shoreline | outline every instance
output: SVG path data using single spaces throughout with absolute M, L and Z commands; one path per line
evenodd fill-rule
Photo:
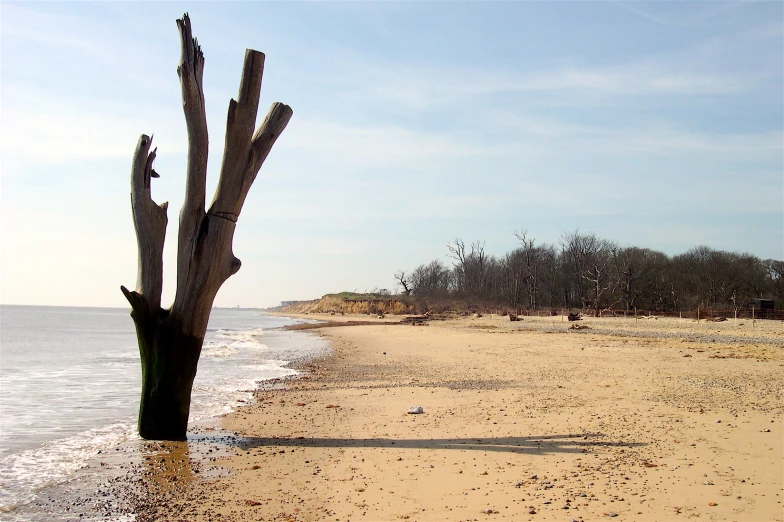
M 240 371 L 226 374 L 230 379 L 204 380 L 198 400 L 209 407 L 197 409 L 207 416 L 197 416 L 192 408 L 187 443 L 156 443 L 139 439 L 135 432 L 135 420 L 131 417 L 105 427 L 100 426 L 79 436 L 93 446 L 77 447 L 75 467 L 41 487 L 32 490 L 26 498 L 18 495 L 19 500 L 0 507 L 0 518 L 8 521 L 89 520 L 131 520 L 135 513 L 144 507 L 149 493 L 176 485 L 176 489 L 204 476 L 215 477 L 223 472 L 222 468 L 211 465 L 210 460 L 232 436 L 220 429 L 221 418 L 253 400 L 254 394 L 274 372 L 278 360 L 289 361 L 281 370 L 272 381 L 281 383 L 298 363 L 315 355 L 322 355 L 330 348 L 320 339 L 281 329 L 277 325 L 290 323 L 274 318 L 265 322 L 274 326 L 264 328 L 266 336 L 260 337 L 255 329 L 228 329 L 241 333 L 240 337 L 220 337 L 217 342 L 229 345 L 214 360 L 222 361 L 222 354 L 232 355 L 231 342 L 246 342 L 242 335 L 256 335 L 259 342 L 268 345 L 261 357 L 268 353 L 269 365 L 263 359 L 252 373 L 257 379 L 247 380 L 236 376 L 248 374 L 246 367 L 237 367 Z M 117 440 L 98 437 L 90 433 L 104 431 L 117 426 L 122 426 L 124 435 Z M 2 480 L 22 492 L 27 485 L 21 481 L 12 482 L 16 477 L 5 473 Z M 43 451 L 50 444 L 57 448 L 70 438 L 43 443 Z M 69 456 L 61 451 L 54 456 L 64 458 Z M 222 325 L 213 330 L 221 333 Z M 214 401 L 213 397 L 228 397 Z M 214 439 L 220 444 L 211 444 Z M 212 393 L 209 386 L 215 386 Z M 213 403 L 220 407 L 212 408 Z
M 693 331 L 695 339 L 602 334 L 602 320 L 584 320 L 589 329 L 581 332 L 548 332 L 552 324 L 525 319 L 531 331 L 500 316 L 434 321 L 427 327 L 390 326 L 379 320 L 370 325 L 340 326 L 314 330 L 332 344 L 332 354 L 302 364 L 307 373 L 276 388 L 257 391 L 255 401 L 220 419 L 220 427 L 230 438 L 209 441 L 220 455 L 199 457 L 227 474 L 193 480 L 175 493 L 148 498 L 147 512 L 137 520 L 297 520 L 471 520 L 483 518 L 522 520 L 593 520 L 606 517 L 622 520 L 658 520 L 695 515 L 712 520 L 782 520 L 782 414 L 780 396 L 784 355 L 778 346 L 759 344 L 759 338 L 784 339 L 780 324 L 763 324 L 754 336 L 742 331 L 732 343 L 716 342 L 717 332 L 732 330 L 729 325 L 669 324 L 646 326 L 662 333 L 679 328 Z M 307 315 L 300 318 L 333 321 L 368 318 Z M 423 406 L 423 415 L 406 415 L 409 406 Z

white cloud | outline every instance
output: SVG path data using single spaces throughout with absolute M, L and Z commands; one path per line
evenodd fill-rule
M 21 40 L 31 43 L 61 48 L 66 47 L 99 58 L 107 60 L 112 59 L 112 54 L 105 44 L 92 37 L 93 31 L 69 31 L 68 28 L 79 27 L 83 29 L 89 27 L 94 28 L 92 21 L 88 19 L 71 15 L 66 15 L 29 9 L 17 3 L 4 3 L 2 7 L 2 23 L 3 39 L 7 41 L 8 39 Z
M 4 171 L 3 176 L 12 175 L 17 169 L 27 166 L 36 166 L 74 164 L 80 161 L 114 157 L 130 158 L 139 135 L 157 127 L 156 144 L 168 153 L 184 152 L 185 148 L 183 123 L 174 120 L 174 111 L 163 111 L 154 106 L 144 106 L 140 109 L 129 104 L 119 102 L 111 103 L 70 98 L 51 98 L 42 93 L 24 90 L 4 83 L 2 93 L 3 112 L 0 121 L 0 133 Z M 161 114 L 171 114 L 168 119 L 162 119 Z
M 509 152 L 509 146 L 495 144 L 487 140 L 479 142 L 456 137 L 452 131 L 425 131 L 383 124 L 377 125 L 352 125 L 336 119 L 308 119 L 303 117 L 293 120 L 286 130 L 285 139 L 281 139 L 280 151 L 294 152 L 312 162 L 322 162 L 346 168 L 356 167 L 401 168 L 417 169 L 437 163 L 442 164 L 456 162 L 469 158 L 494 156 L 498 157 Z

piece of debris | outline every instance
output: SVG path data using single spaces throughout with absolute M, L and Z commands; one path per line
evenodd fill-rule
M 421 316 L 409 316 L 400 321 L 403 324 L 410 324 L 413 326 L 424 326 L 428 324 L 425 322 L 431 319 L 430 314 L 426 314 Z
M 483 514 L 497 514 L 498 512 L 499 511 L 489 508 L 488 508 L 481 511 Z
M 424 411 L 422 406 L 413 406 L 408 409 L 407 414 L 422 414 Z
M 576 324 L 569 327 L 570 330 L 581 330 L 590 329 L 590 327 L 586 325 L 582 325 Z

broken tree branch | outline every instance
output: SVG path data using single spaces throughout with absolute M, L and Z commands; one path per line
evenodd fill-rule
M 168 203 L 157 205 L 151 198 L 151 178 L 154 172 L 152 168 L 157 149 L 150 150 L 153 139 L 142 134 L 137 144 L 132 165 L 131 186 L 131 197 L 132 211 L 138 246 L 138 258 L 137 279 L 135 293 L 141 298 L 131 299 L 127 290 L 123 290 L 131 305 L 136 310 L 143 301 L 149 311 L 155 313 L 160 308 L 163 280 L 163 251 L 167 221 L 167 211 Z

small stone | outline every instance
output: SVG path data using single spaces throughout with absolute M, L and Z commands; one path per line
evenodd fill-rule
M 719 505 L 715 502 L 709 502 L 709 504 L 707 505 L 711 506 L 715 506 Z
M 537 513 L 535 509 L 534 508 L 530 508 L 532 509 L 529 509 L 528 513 L 531 514 L 535 514 Z
M 618 515 L 617 513 L 613 512 L 609 512 L 607 515 L 607 516 L 612 517 L 617 517 Z
M 424 411 L 422 407 L 423 406 L 413 406 L 408 409 L 407 414 L 422 414 Z

